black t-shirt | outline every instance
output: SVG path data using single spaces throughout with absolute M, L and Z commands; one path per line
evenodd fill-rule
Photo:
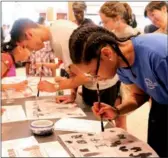
M 83 25 L 94 24 L 94 23 L 91 19 L 85 18 L 81 24 L 79 25 Z
M 157 30 L 159 29 L 154 25 L 152 24 L 149 25 L 145 26 L 144 31 L 146 33 L 152 33 L 156 31 Z

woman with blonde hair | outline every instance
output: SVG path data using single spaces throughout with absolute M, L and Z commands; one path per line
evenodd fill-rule
M 134 35 L 138 33 L 139 32 L 135 29 L 133 28 L 136 28 L 137 24 L 135 17 L 135 16 L 132 12 L 132 10 L 128 3 L 114 2 L 106 2 L 101 6 L 100 11 L 100 16 L 103 24 L 105 28 L 113 32 L 117 37 L 122 38 L 126 38 L 132 35 Z
M 136 29 L 134 29 L 137 25 L 136 18 L 135 20 L 135 16 L 132 12 L 132 10 L 128 3 L 114 2 L 105 2 L 101 7 L 99 13 L 104 27 L 110 31 L 112 31 L 117 37 L 122 38 L 128 38 L 139 33 L 138 32 Z M 126 116 L 122 116 L 117 119 L 116 120 L 116 124 L 127 129 Z M 123 93 L 122 89 L 127 87 L 122 84 L 121 83 L 120 91 L 122 98 L 118 104 L 124 99 L 126 94 Z M 117 98 L 116 102 L 118 100 Z M 111 97 L 113 96 L 108 96 Z

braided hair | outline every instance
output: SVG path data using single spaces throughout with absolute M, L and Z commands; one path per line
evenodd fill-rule
M 93 25 L 91 26 L 89 26 L 85 27 L 85 26 L 77 28 L 72 34 L 70 38 L 69 43 L 70 56 L 73 63 L 78 64 L 82 62 L 87 63 L 91 62 L 92 59 L 96 59 L 99 57 L 101 48 L 105 46 L 109 45 L 122 60 L 127 64 L 128 68 L 130 68 L 133 75 L 134 76 L 135 76 L 128 61 L 124 55 L 123 54 L 119 47 L 119 43 L 122 42 L 124 42 L 128 40 L 133 37 L 137 36 L 138 35 L 130 36 L 131 37 L 121 39 L 116 37 L 115 34 L 102 27 Z

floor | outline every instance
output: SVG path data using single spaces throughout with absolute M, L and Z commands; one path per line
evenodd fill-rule
M 127 116 L 128 132 L 133 134 L 133 135 L 146 142 L 147 140 L 147 123 L 149 110 L 150 108 L 149 103 L 146 103 L 138 109 Z M 17 76 L 25 76 L 25 69 L 23 68 L 17 68 Z

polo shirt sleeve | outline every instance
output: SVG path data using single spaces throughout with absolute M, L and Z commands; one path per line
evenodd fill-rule
M 129 80 L 129 78 L 122 72 L 123 71 L 119 69 L 118 68 L 117 73 L 119 77 L 119 80 L 124 83 L 127 84 L 133 84 L 133 82 Z

